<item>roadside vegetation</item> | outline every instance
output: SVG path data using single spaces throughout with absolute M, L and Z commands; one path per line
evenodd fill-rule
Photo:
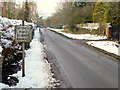
M 18 72 L 20 69 L 21 71 L 21 67 L 22 51 L 22 44 L 20 43 L 15 42 L 14 38 L 15 34 L 14 36 L 15 29 L 14 29 L 16 25 L 22 25 L 22 20 L 25 20 L 25 24 L 30 25 L 33 31 L 34 32 L 34 27 L 33 23 L 29 23 L 27 22 L 32 22 L 37 23 L 38 17 L 39 19 L 37 12 L 37 7 L 35 2 L 24 2 L 21 4 L 17 4 L 14 2 L 0 2 L 0 5 L 3 5 L 4 7 L 3 9 L 4 11 L 2 15 L 0 15 L 0 43 L 2 48 L 2 52 L 0 53 L 3 57 L 2 68 L 2 79 L 0 83 L 2 83 L 6 84 L 10 86 L 14 86 L 19 82 L 18 78 L 17 78 L 13 76 L 9 76 L 11 75 Z M 26 43 L 25 48 L 25 49 L 29 49 L 29 43 Z M 32 33 L 32 37 L 33 37 L 34 33 Z
M 0 16 L 5 17 L 11 19 L 24 20 L 28 22 L 32 22 L 37 23 L 39 22 L 39 15 L 37 9 L 37 5 L 35 1 L 29 2 L 24 2 L 20 3 L 19 1 L 19 3 L 13 2 L 9 1 L 11 2 L 5 1 L 0 0 L 0 6 L 1 4 L 0 8 L 3 7 L 3 11 L 0 12 L 2 12 L 2 16 L 0 13 Z
M 110 24 L 108 25 L 114 27 L 119 27 L 120 25 L 120 21 L 119 23 L 120 17 L 120 2 L 89 2 L 62 2 L 58 3 L 58 6 L 55 13 L 50 17 L 44 20 L 44 25 L 45 23 L 46 27 L 52 27 L 57 28 L 55 27 L 61 26 L 65 27 L 64 30 L 64 32 L 78 34 L 90 34 L 105 35 L 106 29 L 109 26 L 107 25 L 105 24 L 108 23 Z M 88 23 L 99 23 L 99 28 L 95 30 L 94 29 L 92 30 L 83 29 L 83 28 L 76 26 L 79 24 L 83 24 L 83 23 L 87 24 Z

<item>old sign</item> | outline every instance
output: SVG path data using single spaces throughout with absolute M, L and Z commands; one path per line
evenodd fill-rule
M 16 42 L 30 42 L 31 40 L 32 35 L 32 31 L 31 26 L 16 26 L 15 29 L 15 38 Z

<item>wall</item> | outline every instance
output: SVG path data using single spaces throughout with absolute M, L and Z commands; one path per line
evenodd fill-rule
M 77 27 L 99 27 L 100 24 L 98 23 L 84 23 L 80 24 L 77 24 Z M 110 23 L 106 23 L 107 28 L 108 27 Z

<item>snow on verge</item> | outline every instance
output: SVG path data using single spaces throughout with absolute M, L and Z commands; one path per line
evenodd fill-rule
M 113 53 L 120 56 L 119 51 L 119 49 L 120 45 L 118 43 L 111 41 L 90 41 L 88 42 L 87 43 L 87 44 L 98 48 L 102 49 L 111 53 Z
M 108 38 L 104 36 L 100 36 L 88 34 L 73 34 L 62 32 L 63 29 L 57 29 L 47 28 L 54 31 L 55 31 L 64 35 L 70 38 L 77 39 L 91 40 L 97 40 L 106 39 Z
M 46 62 L 43 58 L 44 57 L 43 54 L 43 46 L 41 42 L 39 40 L 40 36 L 39 31 L 39 29 L 37 29 L 35 30 L 35 34 L 34 38 L 30 44 L 30 49 L 26 50 L 25 53 L 26 51 L 25 62 L 25 77 L 22 77 L 22 71 L 20 71 L 16 74 L 11 75 L 14 76 L 18 78 L 19 80 L 19 84 L 18 82 L 17 86 L 9 87 L 10 88 L 46 88 L 51 86 L 51 82 L 54 82 L 55 80 L 56 79 L 52 78 L 52 74 L 53 75 L 50 70 L 51 69 L 50 64 Z
M 90 29 L 88 30 L 98 29 L 99 27 L 100 26 L 91 27 L 93 26 L 89 27 L 85 26 L 80 28 Z
M 0 45 L 0 56 L 1 58 L 1 53 L 3 49 Z
M 0 51 L 1 53 L 3 49 L 0 45 Z
M 2 88 L 9 88 L 9 86 L 4 84 L 0 83 L 0 90 L 2 90 Z
M 100 36 L 87 34 L 73 34 L 61 32 L 61 34 L 62 34 L 66 36 L 74 39 L 78 39 L 91 40 L 95 40 L 106 39 L 106 37 L 104 36 Z
M 120 56 L 120 45 L 118 43 L 111 41 L 90 41 L 86 43 L 88 44 L 95 47 L 102 49 L 109 52 Z M 88 34 L 72 34 L 63 32 L 62 33 L 63 29 L 59 29 L 47 28 L 48 29 L 55 31 L 64 35 L 70 38 L 77 39 L 92 40 L 96 40 L 107 39 L 107 37 L 103 36 L 92 35 Z

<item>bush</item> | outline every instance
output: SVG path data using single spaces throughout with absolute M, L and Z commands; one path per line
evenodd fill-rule
M 80 29 L 75 25 L 70 24 L 69 26 L 68 24 L 68 29 L 72 32 L 76 32 Z
M 107 26 L 103 21 L 102 23 L 100 23 L 98 31 L 98 35 L 105 35 L 105 33 Z

